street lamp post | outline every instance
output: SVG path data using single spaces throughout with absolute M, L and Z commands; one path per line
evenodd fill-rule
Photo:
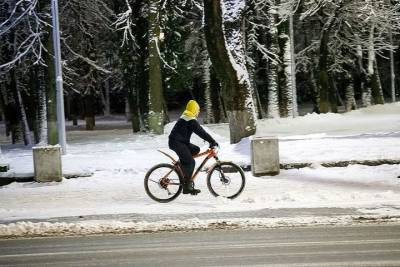
M 54 51 L 55 69 L 56 81 L 57 103 L 57 119 L 58 137 L 59 145 L 61 146 L 63 154 L 66 154 L 66 144 L 65 121 L 64 109 L 63 86 L 62 70 L 61 61 L 60 34 L 59 29 L 58 4 L 58 0 L 52 0 L 52 5 L 51 7 L 52 11 L 53 33 L 53 43 Z

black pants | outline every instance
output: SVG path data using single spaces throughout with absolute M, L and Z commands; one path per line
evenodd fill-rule
M 179 158 L 184 175 L 185 182 L 189 182 L 190 181 L 194 171 L 195 163 L 193 156 L 199 153 L 201 149 L 197 146 L 192 144 L 191 143 L 187 144 L 171 139 L 169 139 L 169 148 L 176 152 Z

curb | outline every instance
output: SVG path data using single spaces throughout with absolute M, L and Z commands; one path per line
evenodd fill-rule
M 11 183 L 14 182 L 30 182 L 34 181 L 34 173 L 22 173 L 8 172 L 6 173 L 1 173 L 0 176 L 0 186 L 6 185 Z M 81 172 L 83 173 L 69 172 L 71 173 L 65 172 L 67 173 L 63 173 L 63 178 L 67 179 L 85 177 L 91 177 L 93 174 L 93 172 Z
M 355 160 L 339 161 L 325 162 L 303 163 L 281 163 L 280 165 L 280 169 L 288 170 L 293 169 L 298 169 L 310 167 L 317 165 L 319 165 L 327 168 L 336 167 L 346 167 L 350 165 L 360 165 L 373 166 L 386 165 L 384 164 L 391 165 L 396 165 L 400 164 L 400 159 L 381 159 L 377 160 Z M 251 171 L 251 165 L 243 165 L 241 166 L 244 171 Z

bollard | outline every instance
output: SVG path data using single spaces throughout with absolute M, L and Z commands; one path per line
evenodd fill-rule
M 254 137 L 251 142 L 251 166 L 253 176 L 257 176 L 270 175 L 270 176 L 279 174 L 280 170 L 279 153 L 279 143 L 277 137 Z
M 61 147 L 59 145 L 55 146 L 33 147 L 34 172 L 34 177 L 35 181 L 40 182 L 60 182 L 62 179 L 61 151 Z

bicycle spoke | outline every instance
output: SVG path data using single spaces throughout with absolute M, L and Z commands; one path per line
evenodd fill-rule
M 166 188 L 166 189 L 168 193 L 168 195 L 172 195 L 172 194 L 168 188 Z

